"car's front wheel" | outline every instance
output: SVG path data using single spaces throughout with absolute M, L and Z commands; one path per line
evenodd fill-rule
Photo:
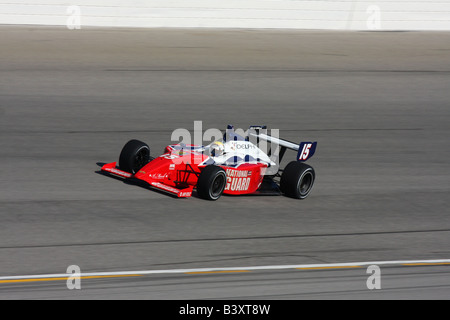
M 223 193 L 227 182 L 226 173 L 224 169 L 218 166 L 212 165 L 207 165 L 202 171 L 199 176 L 197 184 L 197 192 L 200 197 L 207 200 L 218 200 Z
M 150 149 L 148 145 L 138 140 L 131 140 L 126 143 L 121 152 L 119 159 L 119 167 L 121 170 L 135 174 L 144 166 L 150 161 Z

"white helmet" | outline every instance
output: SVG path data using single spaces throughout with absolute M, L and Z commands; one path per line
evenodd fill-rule
M 224 144 L 220 141 L 214 141 L 216 142 L 212 143 L 209 149 L 210 153 L 210 156 L 215 157 L 222 156 L 224 153 L 224 148 L 225 150 Z

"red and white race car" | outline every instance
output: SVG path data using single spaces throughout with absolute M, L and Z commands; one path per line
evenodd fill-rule
M 252 126 L 242 135 L 237 134 L 232 126 L 228 126 L 223 138 L 206 146 L 178 144 L 167 146 L 163 154 L 155 158 L 150 156 L 150 149 L 147 144 L 138 140 L 131 140 L 123 147 L 119 159 L 119 163 L 113 162 L 102 166 L 101 171 L 105 173 L 114 175 L 122 178 L 144 182 L 151 187 L 178 197 L 190 197 L 195 189 L 199 197 L 209 200 L 218 200 L 222 194 L 236 195 L 257 194 L 283 194 L 292 198 L 303 199 L 309 195 L 315 180 L 315 170 L 304 162 L 315 154 L 317 142 L 304 142 L 297 144 L 262 133 L 267 131 L 265 126 Z M 283 157 L 287 148 L 298 152 L 296 161 L 289 162 L 284 169 L 280 169 L 278 165 Z M 278 149 L 271 157 L 271 151 L 267 152 L 262 151 L 257 145 L 263 141 Z

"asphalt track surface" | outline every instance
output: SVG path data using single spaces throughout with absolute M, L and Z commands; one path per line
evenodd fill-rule
M 449 213 L 450 171 L 450 32 L 335 32 L 313 31 L 85 29 L 72 31 L 61 28 L 1 26 L 0 32 L 0 276 L 63 274 L 69 265 L 78 265 L 82 272 L 106 272 L 316 264 L 411 260 L 450 259 L 450 223 Z M 187 200 L 174 198 L 98 174 L 99 164 L 117 160 L 122 146 L 133 137 L 147 142 L 157 156 L 169 142 L 174 128 L 193 129 L 194 121 L 203 121 L 203 128 L 225 129 L 227 123 L 242 128 L 261 123 L 280 130 L 280 136 L 292 141 L 318 141 L 317 153 L 309 162 L 316 170 L 317 180 L 311 196 L 302 202 L 284 197 L 224 196 L 217 202 L 204 201 L 195 196 Z M 450 271 L 446 264 L 418 266 L 401 265 L 382 267 L 381 290 L 368 290 L 366 268 L 256 271 L 212 274 L 159 274 L 82 280 L 82 290 L 68 290 L 65 281 L 30 281 L 0 284 L 0 299 L 417 299 L 447 299 L 450 295 Z M 285 159 L 292 160 L 296 154 L 288 153 Z

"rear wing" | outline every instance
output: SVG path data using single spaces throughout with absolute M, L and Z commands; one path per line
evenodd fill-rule
M 266 126 L 250 126 L 248 133 L 248 137 L 251 138 L 256 139 L 256 143 L 258 146 L 260 139 L 268 142 L 275 146 L 279 146 L 280 150 L 279 149 L 278 161 L 282 162 L 281 161 L 283 157 L 286 150 L 289 149 L 297 152 L 297 161 L 306 161 L 314 155 L 317 146 L 317 142 L 301 142 L 299 145 L 293 142 L 268 135 L 266 133 L 260 132 L 262 131 L 266 132 Z M 268 154 L 270 157 L 270 150 Z

